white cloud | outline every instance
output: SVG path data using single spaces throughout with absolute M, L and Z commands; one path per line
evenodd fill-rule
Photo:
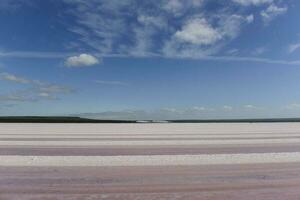
M 254 5 L 256 6 L 264 4 L 269 4 L 273 2 L 275 0 L 232 0 L 232 1 L 241 5 L 246 6 Z
M 217 53 L 225 44 L 233 39 L 239 35 L 242 25 L 248 23 L 247 16 L 223 14 L 216 15 L 215 20 L 215 24 L 214 28 L 206 19 L 201 16 L 197 16 L 191 19 L 187 20 L 180 30 L 176 32 L 170 40 L 166 42 L 162 51 L 166 57 L 189 58 L 200 59 L 204 59 L 213 54 Z
M 296 51 L 300 48 L 300 43 L 296 43 L 289 45 L 288 49 L 289 53 L 292 53 Z
M 82 67 L 94 65 L 100 63 L 101 61 L 97 59 L 97 58 L 92 55 L 86 54 L 81 54 L 78 56 L 74 56 L 67 58 L 65 62 L 65 66 L 70 67 Z
M 268 23 L 278 16 L 283 14 L 287 12 L 288 8 L 289 7 L 279 7 L 274 4 L 272 4 L 265 10 L 261 11 L 261 13 L 260 13 L 262 17 L 264 22 L 267 23 Z
M 18 77 L 12 74 L 6 73 L 0 73 L 0 80 L 3 80 L 10 81 L 23 84 L 27 84 L 31 83 L 31 81 L 27 79 L 20 77 Z
M 185 42 L 197 45 L 210 45 L 215 43 L 222 38 L 222 35 L 215 29 L 203 18 L 198 18 L 188 21 L 182 28 L 182 30 L 176 32 L 174 36 L 179 40 Z

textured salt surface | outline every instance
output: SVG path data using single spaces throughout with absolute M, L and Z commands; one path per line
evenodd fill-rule
M 0 166 L 31 166 L 29 167 L 38 166 L 162 166 L 177 165 L 175 166 L 184 165 L 201 165 L 224 164 L 242 164 L 265 163 L 277 163 L 300 162 L 300 152 L 294 152 L 292 153 L 270 153 L 248 154 L 221 154 L 199 155 L 172 155 L 136 156 L 109 156 L 105 157 L 101 156 L 0 156 Z

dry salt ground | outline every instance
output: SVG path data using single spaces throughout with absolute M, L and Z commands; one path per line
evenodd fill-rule
M 0 124 L 0 200 L 52 199 L 56 200 L 69 199 L 139 199 L 148 200 L 159 199 L 206 200 L 210 199 L 219 200 L 282 199 L 299 200 L 300 194 L 300 123 L 242 123 L 214 124 L 209 124 Z
M 246 145 L 256 147 L 256 145 L 295 145 L 300 144 L 300 123 L 215 123 L 210 124 L 1 124 L 0 129 L 0 149 L 5 147 L 28 148 L 51 148 L 60 147 L 67 148 L 71 147 L 78 148 L 100 147 L 104 148 L 115 147 L 144 147 L 148 146 L 154 148 L 166 147 L 202 146 L 214 148 L 220 146 L 241 146 Z M 297 152 L 279 152 L 249 153 L 239 154 L 239 151 L 233 154 L 187 155 L 156 155 L 138 156 L 134 155 L 120 156 L 66 156 L 34 156 L 4 155 L 0 156 L 0 166 L 68 166 L 123 166 L 164 165 L 201 165 L 218 164 L 269 163 L 292 162 L 300 162 L 300 154 Z

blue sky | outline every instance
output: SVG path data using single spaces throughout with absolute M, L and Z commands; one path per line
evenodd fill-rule
M 0 115 L 76 115 L 90 117 L 116 119 L 116 118 L 137 119 L 228 118 L 295 117 L 300 117 L 300 2 L 296 0 L 132 0 L 51 0 L 47 1 L 29 0 L 0 0 Z

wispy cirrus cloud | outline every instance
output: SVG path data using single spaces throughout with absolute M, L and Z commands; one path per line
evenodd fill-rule
M 272 20 L 281 15 L 282 15 L 288 11 L 288 7 L 285 6 L 281 7 L 280 7 L 275 4 L 271 4 L 266 10 L 261 11 L 261 13 L 260 13 L 264 22 L 267 24 L 271 22 Z
M 18 77 L 12 74 L 6 73 L 0 73 L 0 80 L 2 80 L 14 82 L 23 84 L 27 84 L 32 83 L 32 81 L 24 78 L 22 77 Z
M 76 53 L 60 52 L 51 52 L 33 51 L 0 51 L 0 57 L 20 58 L 57 58 L 65 58 L 67 57 L 76 55 Z
M 0 3 L 0 12 L 14 12 L 21 8 L 23 7 L 21 6 L 25 6 L 32 5 L 32 1 L 30 0 L 1 0 Z
M 298 43 L 294 43 L 289 45 L 288 48 L 288 52 L 291 53 L 292 53 L 300 49 L 300 42 Z
M 46 100 L 54 100 L 59 98 L 59 96 L 74 93 L 75 91 L 74 89 L 67 86 L 54 84 L 43 81 L 27 79 L 23 77 L 8 73 L 4 72 L 0 74 L 0 80 L 5 81 L 12 82 L 17 84 L 21 84 L 27 86 L 25 89 L 19 89 L 8 94 L 0 94 L 0 101 L 3 102 L 23 102 L 27 101 L 31 102 L 36 101 L 48 99 Z
M 78 36 L 78 42 L 95 52 L 98 57 L 161 57 L 171 59 L 175 58 L 200 59 L 213 59 L 227 61 L 231 59 L 234 61 L 246 60 L 246 58 L 234 58 L 223 55 L 222 50 L 232 41 L 239 36 L 243 29 L 254 22 L 254 14 L 244 7 L 251 6 L 257 6 L 263 20 L 268 23 L 277 16 L 285 13 L 288 8 L 283 2 L 279 4 L 277 0 L 233 0 L 221 6 L 209 6 L 215 2 L 204 0 L 189 0 L 185 1 L 177 0 L 152 0 L 145 2 L 135 0 L 115 1 L 106 2 L 108 1 L 82 0 L 63 0 L 67 5 L 71 5 L 66 13 L 73 15 L 74 24 L 67 29 Z M 259 62 L 264 62 L 269 59 L 261 59 L 251 58 L 248 60 Z M 274 63 L 280 63 L 282 60 Z
M 251 57 L 233 56 L 204 56 L 200 57 L 194 56 L 180 55 L 179 54 L 177 58 L 179 58 L 183 59 L 187 58 L 199 60 L 209 60 L 213 61 L 230 62 L 248 62 L 261 63 L 270 64 L 289 65 L 294 65 L 299 66 L 300 64 L 300 60 L 279 60 L 266 58 L 258 57 Z
M 80 41 L 102 54 L 115 54 L 141 56 L 157 55 L 170 57 L 177 54 L 186 53 L 188 48 L 192 47 L 192 53 L 199 55 L 210 55 L 216 52 L 212 46 L 219 45 L 219 43 L 233 38 L 238 34 L 243 22 L 251 22 L 254 16 L 242 15 L 238 15 L 234 13 L 225 12 L 220 9 L 210 13 L 204 11 L 203 6 L 209 2 L 202 0 L 189 0 L 185 1 L 173 0 L 147 1 L 147 3 L 133 0 L 128 0 L 121 3 L 118 1 L 112 1 L 107 6 L 105 1 L 73 1 L 65 0 L 65 2 L 72 5 L 74 9 L 69 11 L 76 17 L 77 26 L 68 29 L 80 36 Z M 175 53 L 173 47 L 176 47 Z M 186 46 L 185 50 L 181 49 Z
M 260 46 L 262 47 L 255 48 L 252 52 L 253 55 L 255 56 L 259 56 L 268 51 L 268 48 L 264 46 Z
M 101 80 L 95 80 L 94 82 L 97 84 L 104 85 L 119 86 L 128 86 L 129 84 L 125 82 L 119 81 L 115 81 Z
M 20 94 L 17 93 L 19 92 L 17 92 L 10 94 L 0 95 L 0 102 L 21 102 L 30 101 L 30 102 L 37 101 L 35 100 L 37 99 L 33 98 Z
M 87 66 L 100 63 L 102 58 L 123 57 L 158 57 L 172 59 L 180 58 L 206 60 L 233 61 L 246 61 L 279 64 L 298 64 L 298 61 L 288 61 L 264 58 L 231 56 L 227 57 L 223 50 L 229 43 L 239 37 L 244 28 L 251 25 L 258 16 L 253 14 L 252 10 L 244 9 L 248 6 L 257 6 L 262 19 L 266 22 L 272 21 L 275 17 L 286 13 L 288 9 L 287 5 L 276 0 L 232 0 L 221 6 L 210 6 L 216 2 L 205 0 L 151 0 L 147 1 L 129 0 L 119 1 L 113 0 L 109 1 L 95 0 L 64 0 L 66 7 L 65 16 L 70 16 L 74 23 L 69 23 L 67 29 L 78 37 L 69 43 L 71 43 L 69 50 L 74 52 L 60 52 L 0 51 L 0 57 L 23 58 L 44 58 L 65 59 L 65 66 L 72 67 Z M 85 55 L 80 53 L 84 48 Z
M 269 4 L 274 2 L 274 0 L 231 0 L 234 2 L 244 6 L 248 6 L 252 5 L 256 6 L 264 4 Z
M 166 11 L 171 14 L 178 17 L 179 16 L 183 15 L 186 11 L 187 13 L 190 8 L 199 8 L 204 4 L 205 0 L 189 0 L 185 1 L 179 0 L 165 0 L 161 2 L 162 10 Z

